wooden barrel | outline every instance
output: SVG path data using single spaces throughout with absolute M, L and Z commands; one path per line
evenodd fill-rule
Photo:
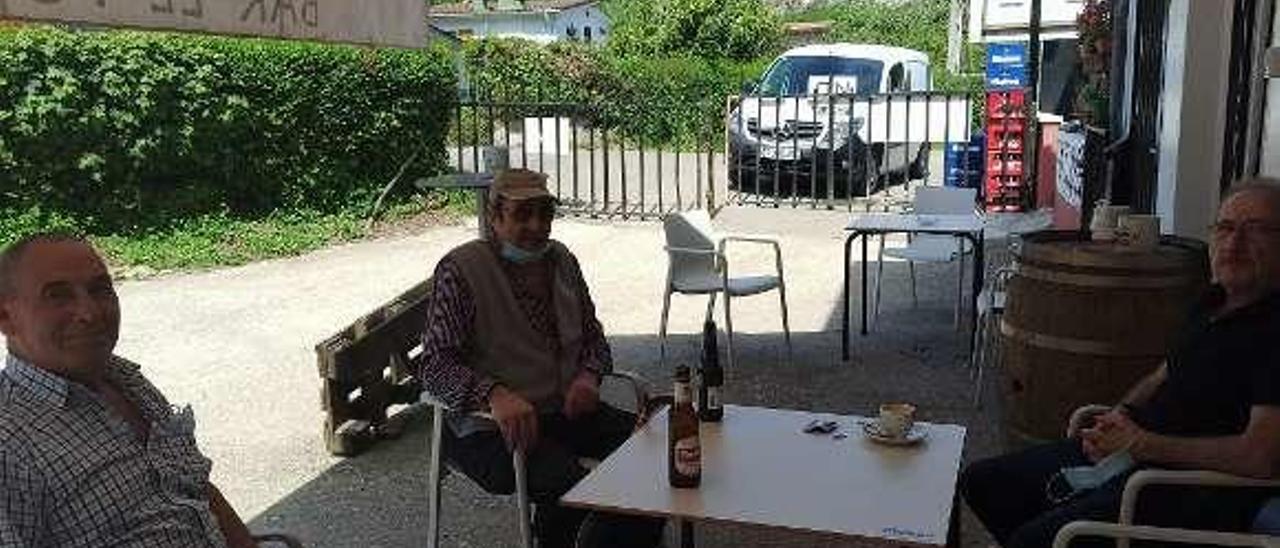
M 1027 235 L 1015 255 L 1016 274 L 1008 282 L 1006 307 L 1001 322 L 1001 383 L 1006 419 L 1017 436 L 1034 439 L 1061 439 L 1072 410 L 1089 403 L 1111 404 L 1119 400 L 1133 384 L 1161 363 L 1186 318 L 1189 310 L 1208 283 L 1208 262 L 1205 244 L 1194 240 L 1166 236 L 1153 251 L 1135 251 L 1113 244 L 1082 241 L 1077 232 L 1043 232 Z

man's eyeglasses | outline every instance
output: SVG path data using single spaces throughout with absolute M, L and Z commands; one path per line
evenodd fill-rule
M 1219 239 L 1225 239 L 1238 232 L 1248 238 L 1257 240 L 1267 236 L 1280 235 L 1280 225 L 1256 220 L 1239 221 L 1220 220 L 1208 226 L 1213 237 Z

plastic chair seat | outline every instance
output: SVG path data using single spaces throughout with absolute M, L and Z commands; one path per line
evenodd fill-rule
M 917 262 L 949 262 L 955 260 L 958 256 L 958 245 L 954 240 L 948 241 L 925 240 L 921 242 L 918 236 L 917 241 L 913 242 L 906 247 L 898 248 L 886 248 L 883 254 L 890 257 Z
M 771 275 L 760 275 L 756 276 L 731 277 L 728 281 L 728 291 L 731 296 L 749 296 L 772 290 L 781 285 L 780 277 Z M 673 286 L 677 292 L 689 294 L 705 294 L 723 291 L 723 281 L 719 276 L 710 275 L 693 278 L 688 278 L 673 282 Z

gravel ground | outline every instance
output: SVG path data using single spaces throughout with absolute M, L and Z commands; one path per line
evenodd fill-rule
M 475 227 L 460 224 L 331 248 L 299 257 L 213 271 L 120 283 L 124 322 L 118 353 L 143 364 L 145 373 L 174 401 L 195 407 L 200 446 L 214 461 L 214 479 L 255 530 L 289 530 L 313 547 L 425 545 L 425 420 L 411 420 L 404 436 L 351 459 L 332 458 L 323 448 L 314 344 L 427 276 L 440 255 L 473 236 Z M 904 263 L 888 263 L 881 316 L 870 337 L 853 336 L 853 360 L 840 362 L 841 245 L 847 213 L 787 208 L 729 208 L 716 221 L 726 230 L 780 235 L 784 252 L 794 345 L 793 358 L 787 362 L 775 293 L 733 300 L 737 364 L 728 372 L 726 400 L 731 403 L 869 415 L 880 401 L 916 401 L 925 419 L 967 426 L 966 460 L 997 453 L 1004 445 L 994 396 L 981 411 L 970 406 L 971 380 L 965 364 L 965 337 L 952 323 L 955 265 L 920 266 L 920 305 L 911 307 Z M 557 222 L 554 235 L 578 254 L 620 367 L 638 372 L 664 389 L 671 373 L 658 363 L 657 331 L 665 266 L 660 225 L 652 222 L 599 222 L 565 219 Z M 486 494 L 461 477 L 451 476 L 444 483 L 443 546 L 515 546 L 514 501 Z M 836 545 L 830 541 L 757 528 L 715 524 L 699 527 L 700 547 Z M 670 355 L 673 362 L 695 362 L 705 300 L 676 296 L 672 309 Z M 745 245 L 730 250 L 735 272 L 772 268 L 771 252 Z M 965 546 L 985 546 L 988 540 L 966 511 L 964 527 Z

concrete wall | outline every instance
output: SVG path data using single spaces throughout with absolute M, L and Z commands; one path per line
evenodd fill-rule
M 1159 144 L 1156 213 L 1161 216 L 1163 232 L 1204 239 L 1219 202 L 1219 187 L 1226 116 L 1225 111 L 1233 4 L 1219 0 L 1171 0 L 1164 54 L 1164 79 Z
M 495 37 L 520 38 L 542 43 L 569 39 L 568 28 L 576 29 L 575 40 L 585 40 L 585 28 L 591 28 L 591 43 L 599 43 L 607 39 L 609 22 L 597 5 L 584 5 L 558 12 L 528 13 L 484 13 L 460 15 L 440 15 L 432 17 L 432 23 L 445 31 L 469 33 L 477 37 Z
M 591 28 L 591 43 L 604 42 L 608 37 L 609 21 L 597 5 L 583 5 L 561 12 L 555 23 L 555 30 L 560 39 L 564 40 L 568 36 L 567 29 L 571 27 L 576 29 L 577 40 L 585 40 L 584 28 Z

